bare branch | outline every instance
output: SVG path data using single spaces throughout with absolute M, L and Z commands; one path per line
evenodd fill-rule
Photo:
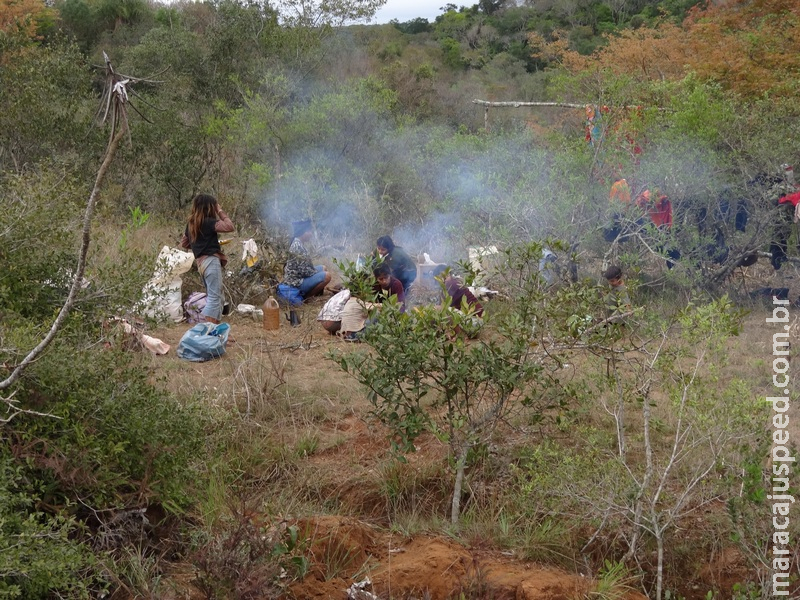
M 82 238 L 77 264 L 68 294 L 59 312 L 46 335 L 13 369 L 8 377 L 0 382 L 0 391 L 9 389 L 21 376 L 24 370 L 37 359 L 56 337 L 73 308 L 83 280 L 90 242 L 91 223 L 100 190 L 124 133 L 130 133 L 125 108 L 128 98 L 126 86 L 130 80 L 117 78 L 108 56 L 104 53 L 106 64 L 106 88 L 102 100 L 105 110 L 103 120 L 110 118 L 112 125 L 112 134 L 84 211 Z M 12 395 L 0 398 L 0 402 L 5 403 L 12 414 L 6 421 L 23 412 L 31 414 L 41 414 L 21 409 L 17 406 Z M 115 132 L 116 127 L 120 122 L 122 126 Z

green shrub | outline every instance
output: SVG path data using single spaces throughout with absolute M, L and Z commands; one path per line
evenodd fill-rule
M 147 370 L 136 363 L 134 355 L 113 350 L 75 350 L 72 344 L 56 342 L 47 356 L 26 373 L 18 393 L 22 405 L 57 418 L 26 415 L 17 417 L 5 433 L 16 453 L 30 469 L 29 476 L 38 482 L 49 505 L 62 505 L 79 496 L 88 506 L 101 507 L 160 503 L 176 513 L 189 504 L 188 486 L 195 477 L 193 466 L 203 450 L 203 417 L 195 406 L 182 404 L 150 384 Z
M 37 498 L 24 488 L 25 480 L 23 469 L 15 464 L 9 456 L 0 454 L 0 598 L 24 598 L 29 600 L 53 597 L 54 593 L 60 597 L 81 598 L 88 597 L 90 588 L 97 580 L 90 574 L 95 561 L 90 549 L 85 545 L 70 539 L 70 534 L 76 530 L 74 519 L 42 514 L 36 507 Z

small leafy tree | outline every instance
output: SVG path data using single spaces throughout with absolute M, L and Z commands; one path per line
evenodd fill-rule
M 537 485 L 529 485 L 527 503 L 535 506 L 544 488 L 553 512 L 584 522 L 597 521 L 597 528 L 584 547 L 584 551 L 603 535 L 621 540 L 627 549 L 623 562 L 635 561 L 641 569 L 645 545 L 653 543 L 654 598 L 665 598 L 667 553 L 673 535 L 687 518 L 714 502 L 727 502 L 732 511 L 753 509 L 737 499 L 742 493 L 742 470 L 753 467 L 758 447 L 758 433 L 751 424 L 759 418 L 758 401 L 745 382 L 735 379 L 726 382 L 722 369 L 728 347 L 725 343 L 739 331 L 741 316 L 726 297 L 701 306 L 690 306 L 671 318 L 653 316 L 641 326 L 636 340 L 621 339 L 617 344 L 593 349 L 603 364 L 584 363 L 587 384 L 595 386 L 594 395 L 613 422 L 618 447 L 611 451 L 608 436 L 591 427 L 577 449 L 551 445 L 536 449 L 529 464 L 523 469 Z M 754 476 L 746 483 L 752 490 Z
M 452 501 L 451 521 L 455 524 L 459 519 L 461 494 L 469 450 L 486 439 L 517 402 L 529 405 L 538 402 L 529 385 L 543 374 L 542 366 L 530 360 L 530 350 L 523 321 L 512 317 L 499 325 L 497 339 L 471 341 L 453 334 L 454 328 L 468 328 L 471 317 L 442 308 L 427 306 L 415 310 L 413 314 L 402 314 L 397 307 L 384 307 L 376 324 L 368 329 L 366 338 L 375 352 L 359 352 L 336 356 L 341 367 L 369 389 L 375 416 L 391 429 L 393 448 L 403 451 L 413 451 L 416 438 L 427 430 L 449 444 L 451 456 L 455 462 L 455 478 Z
M 351 374 L 368 389 L 375 416 L 390 429 L 392 448 L 405 452 L 414 451 L 414 441 L 424 432 L 430 432 L 448 444 L 455 471 L 451 515 L 452 523 L 458 523 L 462 488 L 470 449 L 488 440 L 497 426 L 515 410 L 527 407 L 535 420 L 541 420 L 548 409 L 564 409 L 567 401 L 557 374 L 564 362 L 563 353 L 580 341 L 575 324 L 590 310 L 589 293 L 567 289 L 560 293 L 545 293 L 536 268 L 531 268 L 531 256 L 541 257 L 542 245 L 532 244 L 516 252 L 509 252 L 507 269 L 517 271 L 517 298 L 510 302 L 507 311 L 494 319 L 492 330 L 482 332 L 479 339 L 471 340 L 458 332 L 474 330 L 473 315 L 446 307 L 422 306 L 408 313 L 401 312 L 397 306 L 384 304 L 374 325 L 366 329 L 365 340 L 371 347 L 370 351 L 331 354 L 343 370 Z
M 8 456 L 0 455 L 0 598 L 45 598 L 49 592 L 64 597 L 88 597 L 88 590 L 96 582 L 94 577 L 87 577 L 87 571 L 95 561 L 88 546 L 69 539 L 75 524 L 71 518 L 46 515 L 35 509 L 35 499 L 25 487 L 23 469 L 15 467 L 13 462 Z

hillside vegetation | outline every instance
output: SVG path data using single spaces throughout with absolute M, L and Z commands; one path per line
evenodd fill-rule
M 777 291 L 797 300 L 798 230 L 781 198 L 798 190 L 787 175 L 800 156 L 800 7 L 788 0 L 547 2 L 484 0 L 473 6 L 445 5 L 436 20 L 368 24 L 382 0 L 149 2 L 142 0 L 0 0 L 0 475 L 0 596 L 14 598 L 329 597 L 373 574 L 380 597 L 543 597 L 546 582 L 572 575 L 580 584 L 561 590 L 578 597 L 767 598 L 771 595 L 769 420 L 772 336 L 761 300 Z M 497 290 L 478 337 L 456 335 L 449 316 L 433 306 L 439 290 L 416 288 L 408 314 L 388 308 L 361 345 L 327 339 L 314 322 L 319 303 L 302 309 L 303 327 L 269 336 L 243 317 L 231 316 L 235 341 L 225 358 L 202 365 L 143 353 L 108 319 L 120 316 L 175 346 L 186 327 L 147 321 L 139 304 L 161 246 L 177 246 L 193 197 L 200 192 L 216 195 L 237 225 L 226 287 L 231 302 L 261 304 L 281 280 L 291 221 L 313 219 L 316 250 L 341 284 L 357 285 L 353 262 L 387 233 L 414 256 L 424 253 Z M 625 327 L 605 322 L 601 273 L 611 263 L 624 267 L 635 306 Z M 242 277 L 239 241 L 256 239 L 263 255 L 256 275 Z M 487 275 L 467 265 L 468 247 L 497 247 Z M 549 286 L 536 269 L 545 247 L 557 252 L 558 282 Z M 403 551 L 432 557 L 395 574 L 388 565 Z M 657 223 L 644 193 L 670 204 L 669 223 Z M 632 197 L 623 205 L 608 200 L 611 185 L 625 177 Z M 436 561 L 458 561 L 460 571 L 434 583 Z M 425 568 L 431 577 L 417 587 L 390 587 Z M 542 579 L 505 579 L 522 572 L 540 562 Z M 184 277 L 184 293 L 203 287 L 194 271 Z M 788 561 L 797 587 L 798 553 L 793 544 Z

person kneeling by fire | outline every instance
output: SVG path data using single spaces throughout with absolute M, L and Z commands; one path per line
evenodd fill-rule
M 454 334 L 465 333 L 468 337 L 473 338 L 477 336 L 483 324 L 483 307 L 475 296 L 463 282 L 452 274 L 449 265 L 438 265 L 433 272 L 434 278 L 442 284 L 442 305 L 447 307 L 449 311 L 453 312 L 452 320 L 454 325 Z

